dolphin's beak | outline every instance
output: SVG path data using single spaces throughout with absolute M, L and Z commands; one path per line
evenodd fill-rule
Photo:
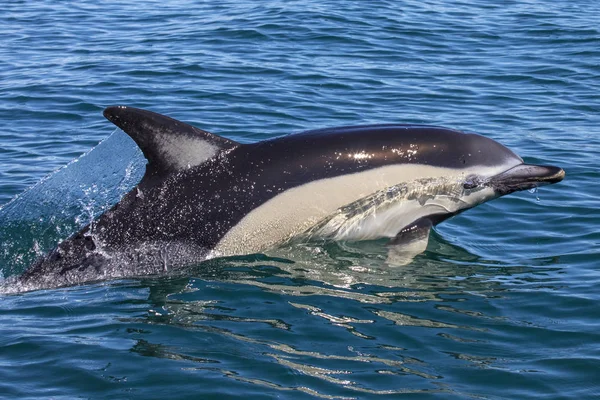
M 559 167 L 539 165 L 521 164 L 493 177 L 488 181 L 488 185 L 492 187 L 496 192 L 502 195 L 517 191 L 531 189 L 539 186 L 556 183 L 562 181 L 565 176 L 565 171 Z

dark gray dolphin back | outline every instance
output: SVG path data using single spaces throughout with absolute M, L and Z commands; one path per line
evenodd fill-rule
M 504 164 L 509 159 L 522 161 L 517 155 L 497 142 L 482 136 L 434 126 L 393 124 L 383 125 L 350 126 L 308 131 L 242 146 L 236 142 L 210 133 L 163 115 L 149 111 L 126 106 L 112 106 L 105 109 L 104 115 L 129 135 L 141 149 L 148 161 L 147 175 L 158 175 L 164 177 L 179 170 L 198 166 L 224 150 L 228 152 L 239 147 L 239 151 L 231 155 L 231 161 L 241 156 L 248 167 L 270 163 L 282 163 L 273 173 L 277 174 L 284 168 L 289 176 L 296 170 L 303 176 L 310 175 L 312 179 L 335 176 L 391 164 L 409 163 L 462 169 L 476 165 L 487 166 Z M 298 180 L 299 176 L 290 176 L 288 181 Z M 190 146 L 194 146 L 194 151 L 185 152 Z M 204 153 L 198 158 L 198 151 Z M 264 172 L 268 172 L 269 168 L 264 168 Z
M 242 146 L 231 153 L 231 163 L 238 168 L 253 168 L 260 165 L 261 173 L 261 180 L 270 180 L 277 183 L 284 189 L 318 179 L 329 178 L 393 164 L 417 164 L 456 169 L 471 168 L 475 166 L 494 166 L 506 164 L 513 166 L 522 162 L 521 158 L 504 146 L 486 137 L 438 127 L 421 125 L 373 125 L 369 126 L 355 126 L 309 131 Z

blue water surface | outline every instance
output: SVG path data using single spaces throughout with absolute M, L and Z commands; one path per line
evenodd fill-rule
M 564 181 L 533 193 L 521 192 L 487 203 L 437 226 L 426 252 L 405 267 L 391 268 L 385 264 L 385 242 L 337 243 L 281 249 L 278 256 L 258 255 L 211 261 L 194 267 L 189 276 L 109 282 L 0 297 L 0 398 L 300 398 L 581 399 L 600 396 L 600 168 L 600 2 L 589 0 L 562 1 L 312 1 L 44 1 L 6 1 L 0 13 L 0 210 L 0 271 L 3 278 L 21 274 L 32 260 L 115 203 L 143 175 L 144 159 L 132 141 L 101 116 L 105 106 L 120 104 L 150 109 L 244 143 L 310 129 L 353 124 L 386 123 L 427 123 L 481 133 L 510 147 L 528 162 L 559 165 L 568 173 Z

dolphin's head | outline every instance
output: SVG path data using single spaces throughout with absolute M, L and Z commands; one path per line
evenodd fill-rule
M 478 156 L 474 163 L 468 168 L 469 174 L 465 176 L 463 187 L 467 192 L 473 191 L 484 190 L 488 193 L 489 199 L 498 197 L 518 191 L 531 189 L 541 186 L 556 183 L 562 181 L 565 175 L 565 171 L 557 166 L 526 164 L 522 158 L 503 145 L 489 138 L 474 134 L 464 134 L 466 141 L 466 145 L 471 153 L 477 152 Z
M 439 135 L 433 140 L 422 138 L 421 149 L 425 149 L 425 154 L 421 154 L 421 161 L 446 170 L 444 178 L 431 185 L 435 194 L 429 202 L 432 206 L 430 210 L 431 214 L 423 213 L 423 217 L 427 217 L 435 224 L 480 204 L 517 191 L 526 190 L 562 181 L 566 172 L 557 166 L 529 164 L 507 147 L 489 138 L 477 134 L 463 133 L 447 130 L 435 131 Z M 431 151 L 442 147 L 443 151 Z

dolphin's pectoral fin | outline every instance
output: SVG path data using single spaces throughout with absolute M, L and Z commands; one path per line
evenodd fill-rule
M 402 229 L 388 244 L 388 251 L 387 264 L 394 266 L 401 266 L 409 264 L 415 256 L 425 251 L 428 243 L 429 235 L 431 229 L 433 225 L 429 218 L 420 218 Z
M 166 116 L 145 110 L 123 106 L 111 106 L 104 109 L 104 116 L 128 134 L 135 142 L 142 151 L 148 162 L 147 175 L 162 175 L 198 165 L 212 158 L 224 150 L 229 150 L 241 145 L 236 142 L 210 133 Z

